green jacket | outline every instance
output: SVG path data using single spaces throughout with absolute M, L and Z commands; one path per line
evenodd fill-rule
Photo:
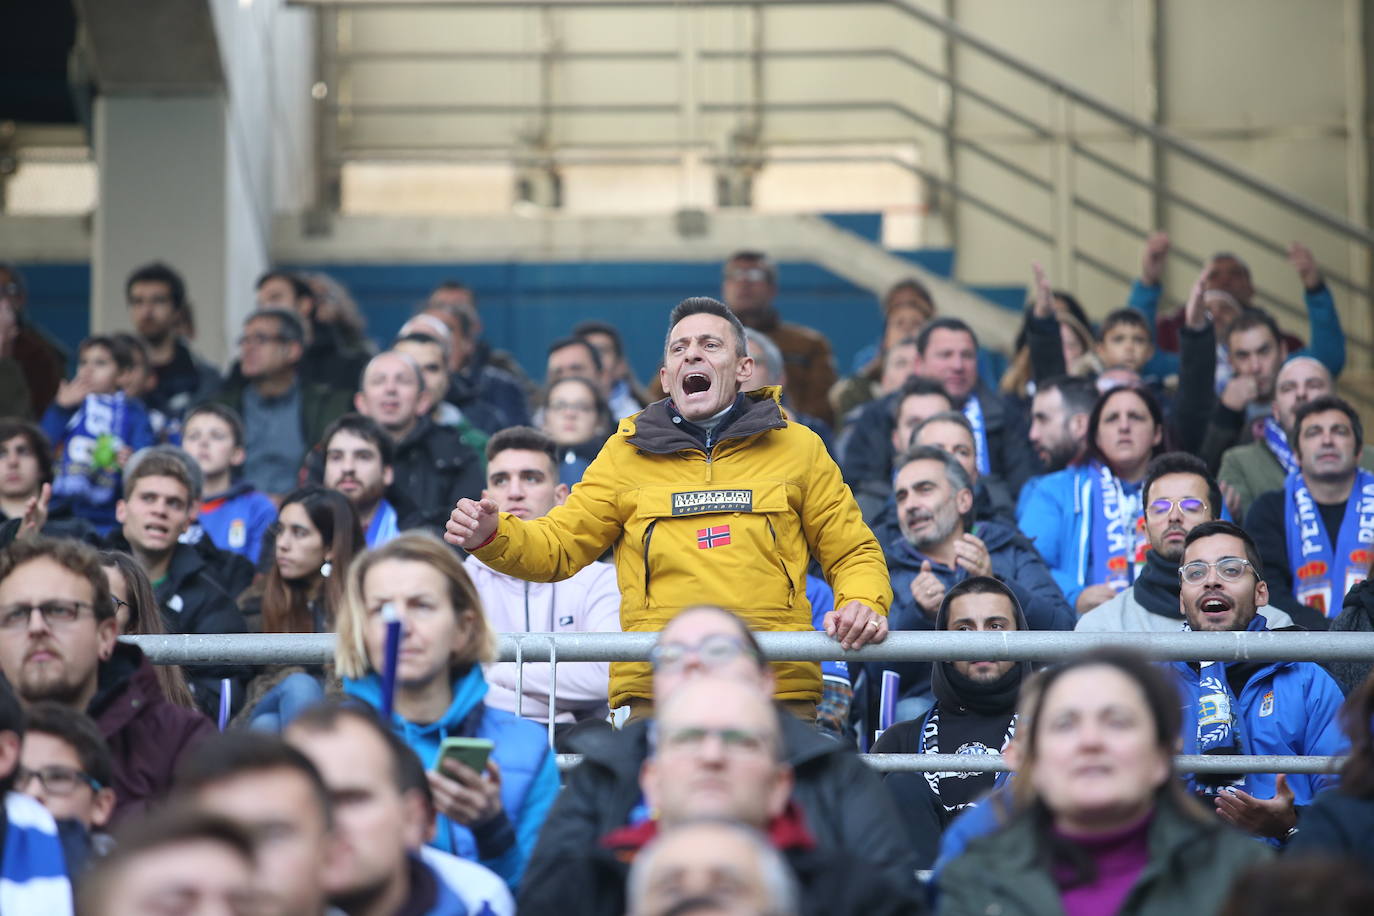
M 1262 442 L 1252 442 L 1230 448 L 1223 454 L 1217 478 L 1219 482 L 1228 484 L 1237 490 L 1241 499 L 1240 513 L 1235 517 L 1238 523 L 1244 518 L 1255 498 L 1265 492 L 1282 488 L 1285 480 L 1283 468 L 1271 450 Z M 1374 472 L 1374 449 L 1366 449 L 1360 460 L 1360 466 Z
M 1198 819 L 1186 812 L 1166 792 L 1158 806 L 1149 837 L 1151 857 L 1120 909 L 1119 916 L 1206 916 L 1220 911 L 1234 878 L 1245 869 L 1272 856 L 1269 847 L 1223 825 L 1213 814 Z M 1064 916 L 1060 895 L 1046 865 L 1037 862 L 1038 837 L 1031 816 L 1022 813 L 1001 830 L 972 842 L 965 853 L 948 865 L 941 877 L 941 916 Z
M 353 409 L 353 391 L 332 388 L 322 384 L 301 381 L 301 425 L 307 451 L 321 440 L 326 429 L 332 422 Z M 231 407 L 243 416 L 243 398 L 247 383 L 241 376 L 231 376 L 220 391 L 210 401 Z

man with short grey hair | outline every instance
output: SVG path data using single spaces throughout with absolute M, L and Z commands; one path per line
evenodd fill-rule
M 787 863 L 760 832 L 742 824 L 702 818 L 673 827 L 649 844 L 632 863 L 628 881 L 628 916 L 662 916 L 689 899 L 719 904 L 726 912 L 742 911 L 769 916 L 796 916 L 800 913 L 799 890 Z
M 745 328 L 745 334 L 748 352 L 754 361 L 753 377 L 741 386 L 742 391 L 753 391 L 770 386 L 783 386 L 781 399 L 784 410 L 791 420 L 809 428 L 819 436 L 825 444 L 828 452 L 834 454 L 833 431 L 829 424 L 817 417 L 801 412 L 791 402 L 784 384 L 785 372 L 782 352 L 767 335 L 751 328 Z
M 971 522 L 973 486 L 967 469 L 958 458 L 938 446 L 916 445 L 900 460 L 893 487 L 901 536 L 884 544 L 894 592 L 890 622 L 894 630 L 931 630 L 947 590 L 970 576 L 994 576 L 1009 585 L 1024 610 L 1031 629 L 1071 630 L 1076 619 L 1035 547 L 1017 529 L 996 521 Z M 901 677 L 901 697 L 908 702 L 898 718 L 916 718 L 934 702 L 930 692 L 930 662 L 884 664 L 878 667 L 897 671 Z

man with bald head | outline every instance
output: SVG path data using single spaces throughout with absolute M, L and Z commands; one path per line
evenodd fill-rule
M 433 529 L 441 529 L 451 507 L 462 498 L 480 498 L 485 482 L 483 462 L 478 453 L 464 442 L 461 433 L 455 428 L 437 425 L 429 416 L 432 406 L 422 370 L 410 355 L 388 350 L 371 359 L 364 371 L 354 402 L 357 411 L 378 423 L 394 442 L 392 493 L 403 495 L 405 502 L 419 509 L 417 519 Z
M 723 672 L 690 677 L 664 699 L 658 713 L 652 751 L 642 764 L 637 778 L 644 802 L 657 816 L 611 829 L 596 841 L 563 851 L 569 865 L 560 881 L 524 881 L 520 911 L 549 912 L 539 901 L 559 902 L 558 911 L 616 916 L 625 912 L 624 885 L 627 867 L 657 835 L 702 818 L 742 824 L 763 832 L 804 887 L 802 913 L 919 912 L 919 909 L 892 909 L 894 902 L 912 897 L 914 877 L 890 881 L 876 865 L 841 847 L 821 849 L 811 826 L 813 818 L 794 797 L 795 770 L 785 755 L 781 723 L 768 698 L 751 683 Z M 715 654 L 702 644 L 701 655 Z
M 528 904 L 525 895 L 574 880 L 582 865 L 570 853 L 595 848 L 600 838 L 618 830 L 640 828 L 653 814 L 648 790 L 640 787 L 641 769 L 663 740 L 662 704 L 674 704 L 681 691 L 704 679 L 731 681 L 743 694 L 755 696 L 754 708 L 764 708 L 774 689 L 773 669 L 764 661 L 752 632 L 741 618 L 719 607 L 702 605 L 684 609 L 667 624 L 652 652 L 653 692 L 660 705 L 659 719 L 633 721 L 619 731 L 586 732 L 570 740 L 573 750 L 583 754 L 583 763 L 572 771 L 549 816 L 526 870 L 520 910 Z M 902 882 L 917 866 L 889 797 L 876 774 L 861 762 L 851 746 L 829 739 L 774 704 L 771 712 L 781 756 L 790 771 L 790 799 L 799 808 L 820 851 L 851 855 L 877 868 L 892 882 Z
M 1308 401 L 1333 393 L 1333 384 L 1330 372 L 1321 362 L 1309 355 L 1290 358 L 1279 370 L 1271 404 L 1271 416 L 1265 418 L 1262 439 L 1230 448 L 1223 454 L 1218 479 L 1227 493 L 1229 507 L 1234 518 L 1243 518 L 1256 497 L 1262 493 L 1281 488 L 1287 475 L 1298 469 L 1298 461 L 1289 441 L 1297 408 Z M 1360 465 L 1374 471 L 1374 449 L 1361 457 Z

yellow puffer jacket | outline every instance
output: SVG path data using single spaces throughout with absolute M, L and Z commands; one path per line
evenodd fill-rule
M 709 455 L 661 401 L 621 423 L 565 502 L 542 518 L 525 522 L 503 513 L 496 536 L 473 554 L 492 568 L 529 581 L 556 581 L 569 577 L 614 545 L 624 631 L 659 631 L 682 607 L 712 603 L 740 613 L 756 631 L 812 630 L 805 584 L 808 554 L 817 557 L 834 591 L 837 609 L 854 599 L 885 615 L 892 596 L 884 556 L 820 439 L 806 427 L 785 421 L 778 402 L 779 389 L 767 388 L 748 394 Z M 819 700 L 822 691 L 818 664 L 782 663 L 775 666 L 778 699 Z M 610 706 L 652 696 L 651 666 L 643 663 L 618 663 L 611 666 Z

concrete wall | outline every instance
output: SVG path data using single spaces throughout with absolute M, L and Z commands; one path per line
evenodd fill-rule
M 1252 262 L 1260 285 L 1288 303 L 1298 303 L 1298 285 L 1283 257 L 1191 212 L 1197 203 L 1275 241 L 1302 240 L 1336 271 L 1368 277 L 1367 258 L 1340 237 L 1079 106 L 1067 106 L 1051 91 L 977 50 L 957 44 L 891 4 L 687 9 L 672 7 L 546 11 L 530 8 L 348 12 L 341 15 L 341 148 L 354 156 L 399 160 L 501 156 L 507 152 L 620 155 L 693 154 L 648 196 L 607 170 L 565 170 L 566 205 L 581 212 L 614 211 L 638 198 L 654 205 L 702 205 L 704 157 L 748 150 L 755 136 L 777 157 L 801 147 L 842 144 L 910 150 L 912 161 L 955 179 L 973 193 L 1061 243 L 1057 248 L 966 202 L 930 191 L 893 190 L 894 203 L 919 214 L 922 242 L 957 245 L 959 278 L 984 285 L 1025 282 L 1031 260 L 1040 260 L 1098 316 L 1123 302 L 1126 275 L 1135 274 L 1144 230 L 1165 228 L 1193 255 L 1232 248 Z M 1288 0 L 1037 0 L 913 0 L 922 8 L 951 15 L 963 29 L 1138 118 L 1159 124 L 1215 155 L 1317 205 L 1368 223 L 1368 151 L 1364 136 L 1369 25 L 1360 0 L 1294 4 Z M 1076 154 L 1066 155 L 1066 139 L 1139 173 L 1168 180 L 1185 202 L 1169 202 Z M 918 72 L 902 56 L 973 87 L 1040 126 L 1034 131 Z M 835 206 L 810 176 L 757 200 L 768 207 Z M 1368 307 L 1337 287 L 1349 329 L 1368 340 Z M 1197 270 L 1180 257 L 1166 277 L 1171 297 L 1183 296 Z M 960 139 L 951 145 L 937 127 L 947 122 Z M 1092 207 L 1108 210 L 1114 221 L 1093 216 Z M 772 53 L 754 61 L 746 53 L 756 48 Z M 609 105 L 635 107 L 614 113 L 595 109 Z M 828 192 L 845 180 L 832 172 Z M 543 50 L 565 52 L 541 61 Z

